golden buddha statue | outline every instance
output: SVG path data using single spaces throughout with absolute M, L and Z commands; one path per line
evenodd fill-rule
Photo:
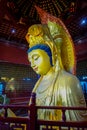
M 28 56 L 28 58 L 31 64 L 31 66 L 36 73 L 40 75 L 40 77 L 32 91 L 36 93 L 36 105 L 41 106 L 53 106 L 74 107 L 86 107 L 86 104 L 83 92 L 80 83 L 78 79 L 75 75 L 76 66 L 76 62 L 75 51 L 73 41 L 67 29 L 64 24 L 60 19 L 50 15 L 41 9 L 37 7 L 36 7 L 41 19 L 41 24 L 37 24 L 30 26 L 26 35 L 26 39 L 29 45 Z M 41 109 L 43 110 L 38 110 L 38 117 L 39 119 L 50 120 L 62 120 L 62 114 L 61 110 L 50 110 L 44 109 L 46 110 Z M 73 111 L 67 111 L 66 114 L 66 120 L 70 121 L 82 121 L 87 120 L 87 112 L 85 111 L 77 111 L 71 110 Z M 31 100 L 29 103 L 30 104 Z
M 29 44 L 28 57 L 29 60 L 31 64 L 31 66 L 36 73 L 40 75 L 40 77 L 35 86 L 32 92 L 35 92 L 36 94 L 36 105 L 41 106 L 54 106 L 73 107 L 86 107 L 85 99 L 83 93 L 80 83 L 78 79 L 73 73 L 73 71 L 70 71 L 73 69 L 74 63 L 73 49 L 71 45 L 68 45 L 68 50 L 66 45 L 65 47 L 63 44 L 67 45 L 67 43 L 64 43 L 64 40 L 62 34 L 55 38 L 53 38 L 54 35 L 49 31 L 54 30 L 49 26 L 54 26 L 58 24 L 50 21 L 49 22 L 47 25 L 41 24 L 37 24 L 33 25 L 28 29 L 28 33 L 26 34 L 26 38 Z M 38 110 L 38 117 L 39 119 L 50 120 L 62 120 L 62 114 L 61 110 L 45 110 L 41 109 L 43 110 Z M 73 111 L 67 111 L 66 114 L 66 120 L 70 120 L 79 121 L 87 120 L 87 112 L 81 111 L 75 111 L 71 110 Z M 63 58 L 65 58 L 65 56 L 63 57 L 64 53 L 62 51 L 64 50 L 66 56 L 66 60 L 70 61 L 70 65 L 66 64 L 66 68 L 64 65 Z M 70 54 L 71 51 L 71 55 L 67 57 L 68 53 Z M 69 44 L 71 44 L 68 37 Z M 40 33 L 39 31 L 40 28 Z M 55 28 L 54 31 L 55 33 Z M 55 39 L 58 38 L 60 39 Z M 71 61 L 69 60 L 72 59 Z M 67 53 L 66 51 L 67 49 Z

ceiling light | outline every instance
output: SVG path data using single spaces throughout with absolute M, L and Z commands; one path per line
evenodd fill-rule
M 86 25 L 87 21 L 86 17 L 85 19 L 84 17 L 81 21 L 81 25 Z
M 11 33 L 14 34 L 16 33 L 16 30 L 15 29 L 11 29 Z

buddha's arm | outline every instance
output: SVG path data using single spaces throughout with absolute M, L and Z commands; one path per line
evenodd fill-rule
M 79 107 L 87 105 L 85 104 L 85 100 L 84 95 L 82 89 L 82 88 L 78 79 L 76 78 L 78 77 L 72 76 L 69 81 L 67 81 L 68 86 L 67 84 L 66 94 L 68 101 L 67 100 L 68 105 L 75 106 L 79 106 Z
M 61 105 L 64 106 L 84 106 L 85 105 L 85 101 L 83 92 L 79 81 L 76 76 L 69 74 L 65 72 L 62 72 L 58 79 L 57 84 L 58 87 L 59 85 L 58 90 L 58 94 L 56 95 L 58 95 L 57 99 L 60 101 L 61 99 Z

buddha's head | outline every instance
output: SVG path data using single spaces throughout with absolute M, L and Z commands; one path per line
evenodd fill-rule
M 29 48 L 33 48 L 33 47 L 38 45 L 39 44 L 47 45 L 50 49 L 52 54 L 51 59 L 52 57 L 52 64 L 55 71 L 59 71 L 60 69 L 64 69 L 69 72 L 71 73 L 74 72 L 75 60 L 74 50 L 73 46 L 73 42 L 68 32 L 68 31 L 63 24 L 59 24 L 54 22 L 49 21 L 48 24 L 44 25 L 45 24 L 37 24 L 30 26 L 26 35 L 26 39 L 29 45 Z M 32 54 L 34 51 L 37 52 L 36 50 L 37 49 L 29 49 L 32 50 Z M 43 49 L 39 48 L 37 50 L 39 50 L 43 51 Z M 46 51 L 44 52 L 47 54 L 49 54 Z M 42 67 L 45 69 L 46 69 L 46 67 Z M 45 58 L 44 61 L 45 63 Z M 39 73 L 38 71 L 37 73 Z
M 31 64 L 31 66 L 36 73 L 40 75 L 46 75 L 49 71 L 52 66 L 52 54 L 50 49 L 47 45 L 43 44 L 38 44 L 32 47 L 28 50 L 28 58 Z

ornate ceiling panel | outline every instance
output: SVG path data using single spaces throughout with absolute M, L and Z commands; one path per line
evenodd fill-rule
M 80 26 L 80 21 L 84 16 L 87 22 L 87 1 L 85 0 L 48 0 L 1 0 L 0 3 L 0 40 L 8 42 L 12 44 L 12 43 L 19 46 L 26 46 L 27 44 L 26 40 L 25 39 L 25 35 L 29 26 L 35 23 L 40 23 L 40 19 L 35 8 L 35 4 L 36 5 L 43 9 L 47 12 L 55 16 L 60 18 L 64 22 L 68 29 L 74 41 L 78 40 L 79 38 L 82 39 L 83 37 L 87 37 L 87 23 L 86 26 Z

